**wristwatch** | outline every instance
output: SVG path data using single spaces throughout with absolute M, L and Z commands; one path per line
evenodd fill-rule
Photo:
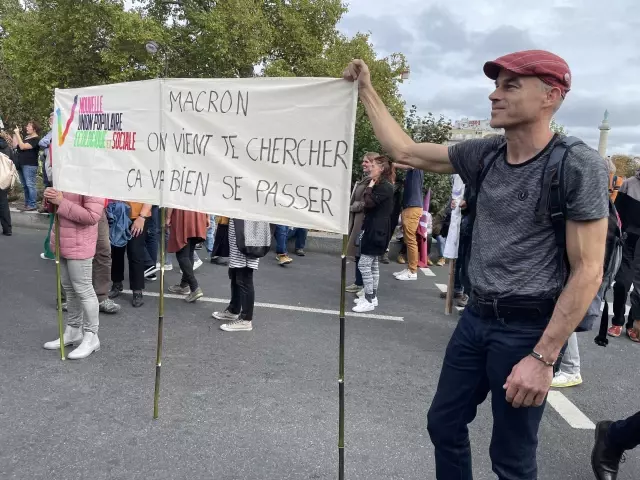
M 554 367 L 556 363 L 557 359 L 552 362 L 547 362 L 542 355 L 535 351 L 532 351 L 530 354 L 532 357 L 550 367 Z

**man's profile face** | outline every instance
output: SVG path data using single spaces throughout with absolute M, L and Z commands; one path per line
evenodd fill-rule
M 492 103 L 491 119 L 490 124 L 493 128 L 503 128 L 507 129 L 521 125 L 536 122 L 546 106 L 548 92 L 539 78 L 528 76 L 521 76 L 503 69 L 495 81 L 496 89 L 489 97 Z

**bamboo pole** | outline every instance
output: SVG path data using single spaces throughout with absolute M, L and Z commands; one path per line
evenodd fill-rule
M 57 307 L 57 316 L 60 344 L 60 350 L 61 360 L 65 361 L 64 334 L 64 323 L 62 309 L 61 275 L 60 256 L 60 237 L 58 211 L 57 204 L 54 209 L 54 228 L 55 250 L 56 276 Z
M 164 303 L 164 290 L 165 252 L 166 210 L 165 208 L 161 208 L 160 220 L 161 224 L 160 255 L 160 280 L 159 307 L 157 345 L 156 367 L 155 378 L 154 401 L 154 411 L 153 418 L 157 419 L 159 415 L 159 398 L 160 388 L 161 366 L 161 362 L 163 342 Z
M 345 325 L 346 277 L 347 251 L 349 239 L 349 235 L 343 235 L 341 263 L 340 315 L 339 348 L 339 376 L 338 380 L 339 392 L 339 436 L 338 443 L 339 465 L 339 472 L 338 476 L 339 480 L 344 480 L 344 432 L 345 428 L 344 383 L 345 344 Z
M 445 310 L 445 315 L 452 315 L 453 305 L 454 287 L 455 277 L 456 259 L 449 259 L 449 276 L 448 280 L 446 297 Z

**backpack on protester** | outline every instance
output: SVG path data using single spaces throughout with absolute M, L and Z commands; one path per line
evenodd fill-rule
M 0 153 L 0 190 L 6 190 L 14 187 L 14 185 L 18 176 L 17 170 L 15 165 L 11 159 L 7 155 Z
M 249 258 L 256 259 L 261 258 L 267 255 L 271 248 L 271 240 L 276 226 L 266 222 L 256 221 L 252 221 L 237 219 L 233 219 L 234 224 L 237 248 L 242 254 Z
M 535 212 L 536 222 L 539 223 L 550 217 L 556 240 L 558 266 L 565 284 L 569 276 L 569 266 L 566 250 L 566 205 L 564 187 L 564 162 L 570 150 L 577 145 L 584 145 L 583 141 L 575 137 L 564 137 L 553 146 L 543 172 L 541 191 Z M 601 318 L 599 335 L 595 340 L 599 345 L 606 346 L 606 330 L 609 322 L 606 295 L 621 264 L 623 239 L 619 217 L 612 201 L 609 199 L 608 229 L 607 234 L 603 278 L 599 291 L 589 307 L 587 313 L 577 328 L 577 332 L 588 331 L 592 329 L 597 317 Z M 493 164 L 507 146 L 505 141 L 495 152 L 481 162 L 476 181 L 469 193 L 468 206 L 470 227 L 472 230 L 476 215 L 477 198 L 482 182 Z M 470 254 L 463 268 L 466 276 Z M 600 316 L 602 301 L 606 302 Z M 602 334 L 604 324 L 604 338 Z

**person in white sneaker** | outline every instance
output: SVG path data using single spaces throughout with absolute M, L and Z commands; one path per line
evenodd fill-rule
M 357 299 L 353 311 L 359 313 L 371 311 L 378 305 L 377 294 L 379 279 L 379 257 L 384 255 L 389 243 L 392 232 L 390 217 L 393 206 L 393 186 L 395 179 L 395 170 L 391 161 L 386 156 L 379 156 L 372 160 L 370 170 L 370 181 L 364 192 L 364 210 L 365 214 L 360 243 L 360 258 L 358 267 L 362 275 L 364 287 L 364 297 Z
M 404 244 L 406 244 L 408 265 L 406 269 L 393 275 L 397 280 L 404 281 L 413 281 L 417 280 L 417 271 L 419 260 L 419 254 L 417 236 L 419 225 L 423 212 L 423 203 L 424 197 L 423 193 L 424 171 L 399 164 L 394 164 L 394 168 L 401 168 L 406 171 L 403 191 L 402 204 L 402 223 Z
M 51 203 L 58 206 L 58 217 L 60 233 L 61 280 L 66 296 L 68 308 L 67 324 L 63 336 L 64 345 L 80 345 L 66 356 L 70 359 L 81 359 L 100 349 L 98 334 L 99 320 L 99 302 L 92 283 L 92 265 L 98 237 L 98 224 L 104 211 L 105 199 L 61 192 L 47 187 L 43 196 Z M 60 348 L 60 338 L 44 344 L 44 349 L 55 350 Z M 52 237 L 52 245 L 56 237 Z
M 551 386 L 555 388 L 562 388 L 575 386 L 579 385 L 583 382 L 580 371 L 580 360 L 577 337 L 575 332 L 569 337 L 566 349 L 561 359 L 559 368 L 553 378 Z
M 231 281 L 231 299 L 227 308 L 222 312 L 213 312 L 212 317 L 219 320 L 228 322 L 221 325 L 220 329 L 227 332 L 244 331 L 250 331 L 254 328 L 252 323 L 255 297 L 253 278 L 253 272 L 259 268 L 259 258 L 251 258 L 241 253 L 237 246 L 234 219 L 230 219 L 228 228 L 229 252 L 229 277 Z

